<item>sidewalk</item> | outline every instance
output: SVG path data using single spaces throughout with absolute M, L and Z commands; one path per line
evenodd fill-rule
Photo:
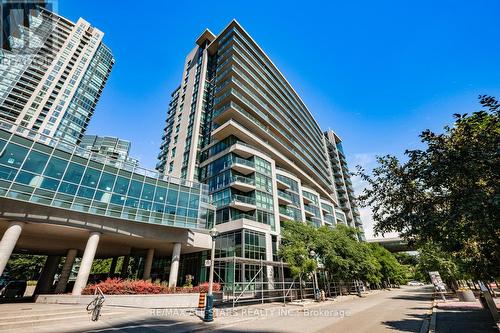
M 433 316 L 435 316 L 434 331 L 431 323 L 431 330 L 428 332 L 437 333 L 458 333 L 462 332 L 467 333 L 499 333 L 499 328 L 493 321 L 491 315 L 487 309 L 484 309 L 479 301 L 473 302 L 459 302 L 457 298 L 452 298 L 448 297 L 446 302 L 440 299 L 437 302 Z M 500 300 L 496 299 L 497 309 L 500 304 Z

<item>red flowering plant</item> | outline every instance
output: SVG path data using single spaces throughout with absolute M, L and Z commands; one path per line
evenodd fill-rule
M 109 278 L 104 281 L 94 284 L 88 285 L 81 293 L 85 295 L 90 295 L 94 294 L 97 287 L 99 287 L 103 294 L 112 295 L 143 294 L 159 294 L 182 293 L 208 293 L 208 283 L 203 283 L 198 286 L 192 287 L 184 287 L 168 288 L 167 284 L 156 283 L 144 280 L 124 280 L 117 278 Z M 213 291 L 216 292 L 222 288 L 219 283 L 213 283 Z

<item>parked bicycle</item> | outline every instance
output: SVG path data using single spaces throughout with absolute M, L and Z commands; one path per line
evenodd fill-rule
M 97 287 L 94 293 L 95 298 L 87 305 L 86 309 L 90 314 L 91 312 L 91 317 L 92 321 L 98 321 L 105 298 L 104 294 L 102 292 L 99 287 Z

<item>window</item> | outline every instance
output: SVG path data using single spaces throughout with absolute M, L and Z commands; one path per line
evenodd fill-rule
M 78 164 L 74 163 L 70 163 L 66 172 L 64 176 L 63 180 L 73 183 L 78 184 L 80 181 L 83 175 L 84 167 Z
M 55 157 L 52 157 L 48 163 L 46 169 L 44 173 L 44 175 L 55 178 L 60 179 L 61 179 L 68 162 L 59 158 Z
M 26 160 L 22 168 L 24 170 L 29 171 L 40 174 L 43 170 L 48 159 L 48 156 L 42 153 L 35 151 L 31 151 Z

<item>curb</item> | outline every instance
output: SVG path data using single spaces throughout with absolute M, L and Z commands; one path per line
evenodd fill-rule
M 431 321 L 430 319 L 429 333 L 435 333 L 436 329 L 437 310 L 437 302 L 434 298 L 433 302 L 432 311 Z
M 436 303 L 435 297 L 435 293 L 433 294 L 432 303 L 430 308 L 428 311 L 419 331 L 419 333 L 435 333 L 436 314 L 435 312 L 437 301 Z

